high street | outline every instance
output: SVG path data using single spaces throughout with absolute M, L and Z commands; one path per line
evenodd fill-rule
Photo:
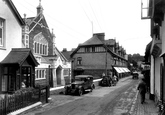
M 137 95 L 136 93 L 137 89 L 137 85 L 139 81 L 140 80 L 132 80 L 131 76 L 119 80 L 119 81 L 116 86 L 108 87 L 98 87 L 91 92 L 88 93 L 88 92 L 80 97 L 78 96 L 64 95 L 58 94 L 60 95 L 55 95 L 51 96 L 52 100 L 48 105 L 44 105 L 43 107 L 36 110 L 30 112 L 25 115 L 35 115 L 33 114 L 40 115 L 115 115 L 128 114 L 132 112 L 135 103 L 134 102 Z

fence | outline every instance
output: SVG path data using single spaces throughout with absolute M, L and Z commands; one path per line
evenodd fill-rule
M 39 101 L 43 101 L 41 102 L 46 103 L 48 102 L 49 92 L 49 87 L 47 86 L 45 87 L 40 88 L 42 87 L 40 87 L 36 89 L 32 88 L 34 89 L 29 90 L 28 88 L 24 90 L 18 91 L 15 93 L 11 95 L 7 94 L 6 93 L 5 97 L 0 100 L 0 115 L 5 115 L 12 112 L 22 108 L 26 107 L 35 103 Z

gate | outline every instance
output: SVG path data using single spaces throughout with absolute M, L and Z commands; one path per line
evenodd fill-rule
M 50 90 L 49 86 L 39 86 L 39 98 L 42 103 L 48 103 L 48 99 L 50 95 Z

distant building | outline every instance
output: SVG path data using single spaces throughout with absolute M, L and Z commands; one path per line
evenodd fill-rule
M 118 45 L 120 44 L 118 43 L 116 43 L 115 39 L 111 39 L 107 40 L 104 39 L 105 34 L 103 33 L 97 33 L 92 35 L 94 36 L 81 44 L 75 49 L 71 55 L 72 60 L 72 64 L 73 76 L 81 74 L 90 74 L 94 76 L 95 78 L 99 78 L 102 77 L 102 74 L 108 75 L 111 72 L 118 74 L 124 73 L 124 72 L 128 71 L 127 66 L 127 61 L 125 58 L 126 53 L 124 49 Z

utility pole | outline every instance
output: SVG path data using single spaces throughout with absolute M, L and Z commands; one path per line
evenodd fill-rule
M 106 52 L 105 63 L 105 76 L 107 76 L 107 47 L 105 47 Z
M 93 35 L 93 21 L 91 21 L 92 29 L 92 37 Z

